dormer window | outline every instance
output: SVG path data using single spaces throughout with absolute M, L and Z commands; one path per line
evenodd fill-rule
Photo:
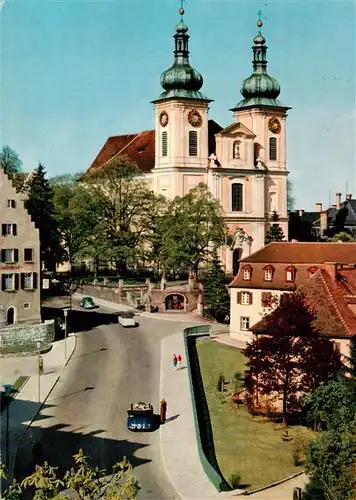
M 318 267 L 314 266 L 313 266 L 308 269 L 308 279 L 310 279 L 313 275 L 314 274 L 318 271 Z
M 249 266 L 245 266 L 243 269 L 243 279 L 247 281 L 251 280 L 252 268 Z
M 264 281 L 269 281 L 269 282 L 273 280 L 273 278 L 274 268 L 272 266 L 268 265 L 263 269 L 264 273 Z
M 296 272 L 296 268 L 293 266 L 288 266 L 286 269 L 286 281 L 289 282 L 294 282 L 295 280 Z

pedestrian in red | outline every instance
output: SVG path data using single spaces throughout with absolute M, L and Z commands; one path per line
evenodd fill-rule
M 179 369 L 181 369 L 182 365 L 182 356 L 179 354 L 177 358 L 178 366 Z
M 167 402 L 164 397 L 160 402 L 160 423 L 163 424 L 165 423 L 166 419 L 167 406 Z
M 173 359 L 173 365 L 176 370 L 177 367 L 177 358 L 176 354 L 174 354 Z

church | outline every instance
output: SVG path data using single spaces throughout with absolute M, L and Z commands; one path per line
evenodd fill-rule
M 189 63 L 189 39 L 188 28 L 183 19 L 184 9 L 178 10 L 181 17 L 175 29 L 174 40 L 174 63 L 161 76 L 162 93 L 153 101 L 155 129 L 132 134 L 109 137 L 85 175 L 90 175 L 116 157 L 122 156 L 130 159 L 144 175 L 153 192 L 172 198 L 185 195 L 200 183 L 205 183 L 222 206 L 229 233 L 234 236 L 232 245 L 227 245 L 220 250 L 220 258 L 226 271 L 235 275 L 238 269 L 238 261 L 263 247 L 271 213 L 277 211 L 281 228 L 288 239 L 286 144 L 286 119 L 289 108 L 279 102 L 280 84 L 267 73 L 267 51 L 266 40 L 262 33 L 262 20 L 257 21 L 258 32 L 253 41 L 253 72 L 241 85 L 242 99 L 232 109 L 232 123 L 224 128 L 209 117 L 209 104 L 213 101 L 202 92 L 203 76 Z

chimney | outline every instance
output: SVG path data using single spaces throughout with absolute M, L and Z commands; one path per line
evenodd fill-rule
M 304 213 L 304 210 L 300 209 L 299 211 L 298 209 L 298 213 L 300 217 L 302 217 Z
M 346 197 L 349 201 L 350 200 L 352 199 L 352 194 L 347 194 Z
M 325 211 L 320 213 L 320 234 L 323 235 L 328 229 L 328 215 L 327 211 Z
M 322 203 L 316 203 L 316 212 L 317 212 L 321 213 L 322 211 Z
M 336 194 L 336 208 L 338 209 L 340 208 L 341 200 L 341 193 L 339 192 L 337 193 Z

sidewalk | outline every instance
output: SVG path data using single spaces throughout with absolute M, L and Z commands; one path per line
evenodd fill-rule
M 241 498 L 246 496 L 239 490 L 218 493 L 206 475 L 201 465 L 196 442 L 196 438 L 188 374 L 186 367 L 185 352 L 183 333 L 177 333 L 163 339 L 161 345 L 160 399 L 164 397 L 167 401 L 167 423 L 160 427 L 161 451 L 163 463 L 167 474 L 178 494 L 185 500 L 207 500 Z M 248 496 L 252 500 L 292 500 L 294 487 L 303 487 L 308 480 L 304 474 L 289 481 Z M 172 363 L 172 353 L 183 353 L 183 369 L 174 371 Z M 224 338 L 223 333 L 213 340 L 232 345 L 229 340 Z
M 0 375 L 3 383 L 13 383 L 19 375 L 30 376 L 30 377 L 9 407 L 9 462 L 8 467 L 10 480 L 12 476 L 15 458 L 20 442 L 24 434 L 36 416 L 42 405 L 47 399 L 54 386 L 58 381 L 64 368 L 72 356 L 76 346 L 76 336 L 70 335 L 67 339 L 67 360 L 65 360 L 65 341 L 63 340 L 53 343 L 52 349 L 47 353 L 42 355 L 44 362 L 44 374 L 40 378 L 40 386 L 38 383 L 38 360 L 37 356 L 18 358 L 2 358 L 1 361 Z M 6 457 L 6 441 L 5 437 L 6 433 L 6 411 L 4 411 L 1 417 L 0 427 L 2 431 L 1 439 L 3 460 L 5 463 Z

